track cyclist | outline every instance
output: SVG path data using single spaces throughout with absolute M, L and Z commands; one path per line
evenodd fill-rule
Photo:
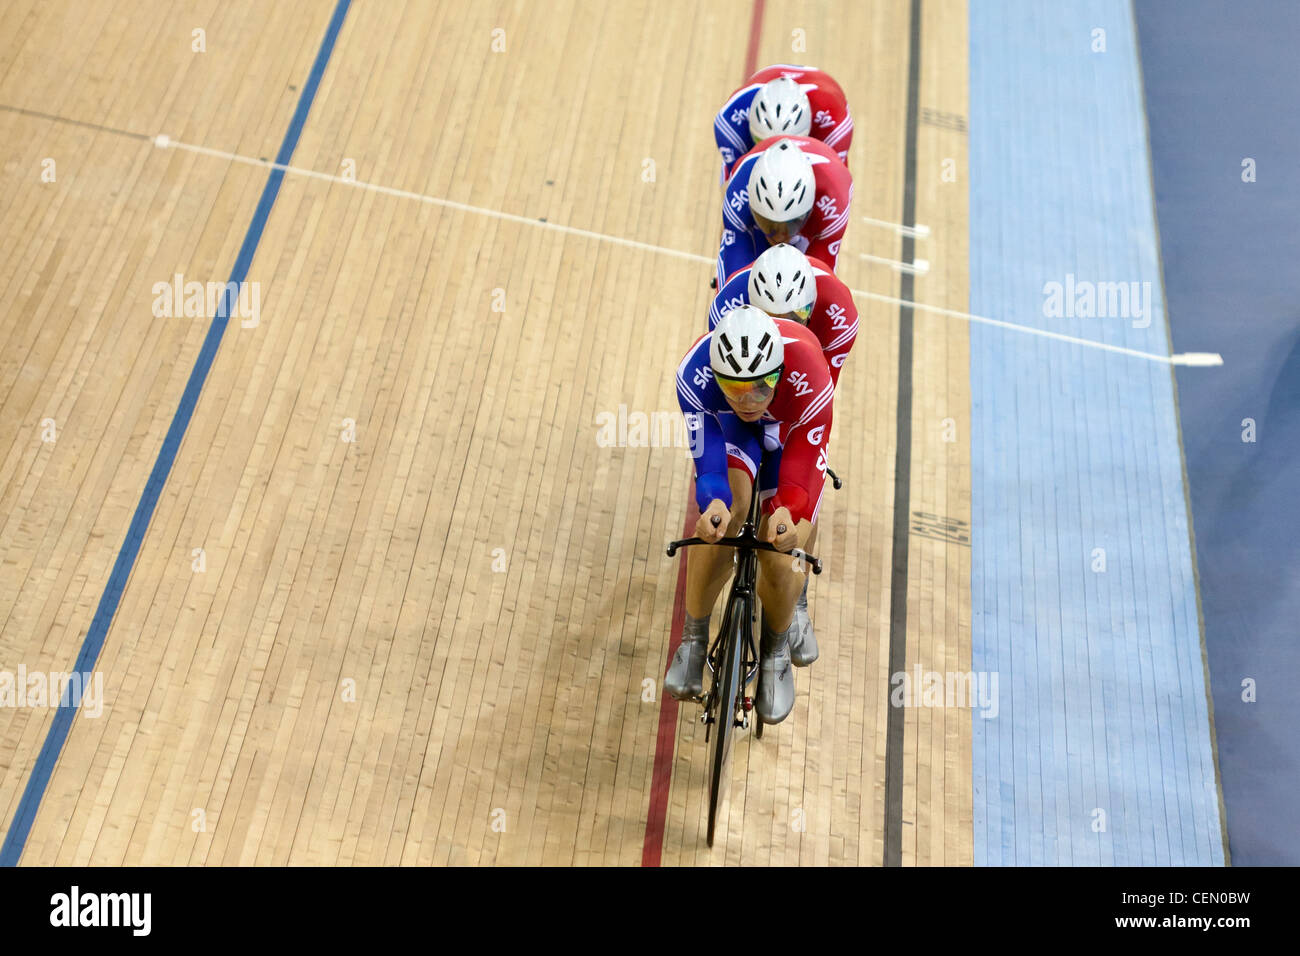
M 785 136 L 766 140 L 740 158 L 723 191 L 723 225 L 715 277 L 719 288 L 732 273 L 754 261 L 769 246 L 786 242 L 835 269 L 841 242 L 848 223 L 853 187 L 851 173 L 828 145 L 805 136 Z
M 813 533 L 825 479 L 826 447 L 830 436 L 834 387 L 817 337 L 797 322 L 774 318 L 756 307 L 744 305 L 724 313 L 714 329 L 694 342 L 676 371 L 679 403 L 686 418 L 696 470 L 696 495 L 701 514 L 694 533 L 708 543 L 738 533 L 746 518 L 753 480 L 760 457 L 770 485 L 759 482 L 762 515 L 757 535 L 783 552 L 805 545 Z M 755 706 L 761 720 L 770 724 L 785 720 L 795 703 L 790 641 L 800 636 L 795 627 L 795 605 L 803 584 L 803 568 L 786 554 L 759 551 L 758 595 L 763 607 L 760 645 L 761 673 Z M 666 674 L 664 688 L 677 700 L 698 698 L 702 692 L 710 613 L 732 567 L 732 548 L 693 548 L 687 556 L 685 619 L 682 641 Z
M 855 341 L 858 329 L 858 313 L 850 289 L 820 260 L 805 255 L 788 243 L 769 247 L 752 263 L 730 275 L 712 302 L 708 318 L 710 330 L 714 328 L 725 311 L 747 304 L 756 306 L 776 318 L 788 319 L 807 326 L 820 342 L 833 382 L 838 386 L 839 374 Z
M 841 161 L 846 164 L 853 133 L 853 123 L 844 92 L 837 82 L 825 72 L 812 67 L 779 64 L 760 69 L 727 99 L 715 118 L 715 139 L 722 158 L 724 183 L 738 159 L 755 145 L 772 136 L 805 135 L 821 141 L 835 150 Z
M 819 260 L 807 257 L 787 243 L 768 248 L 755 262 L 733 274 L 715 297 L 709 312 L 709 328 L 714 328 L 724 312 L 742 305 L 754 305 L 776 318 L 788 319 L 807 326 L 819 341 L 833 383 L 838 390 L 841 370 L 855 341 L 858 330 L 858 314 L 850 289 Z M 807 602 L 810 573 L 805 569 L 803 586 L 795 607 L 795 629 L 790 641 L 792 662 L 797 666 L 807 666 L 817 659 L 818 649 Z M 808 552 L 816 549 L 816 527 L 805 545 Z M 764 462 L 763 485 L 770 484 Z

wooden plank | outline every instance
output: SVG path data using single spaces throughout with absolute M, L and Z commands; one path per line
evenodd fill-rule
M 23 859 L 26 864 L 635 864 L 641 856 L 660 702 L 642 700 L 646 679 L 660 692 L 677 571 L 661 547 L 680 532 L 690 470 L 682 447 L 598 444 L 598 415 L 677 413 L 671 370 L 704 323 L 711 266 L 601 240 L 606 235 L 711 259 L 718 230 L 717 160 L 708 127 L 719 102 L 739 83 L 751 4 L 553 2 L 524 5 L 357 4 L 349 13 L 292 164 L 334 177 L 354 163 L 356 180 L 476 207 L 464 209 L 293 173 L 286 175 L 249 275 L 262 294 L 259 326 L 228 328 L 100 658 L 112 707 L 101 722 L 76 722 Z M 150 287 L 174 273 L 225 279 L 266 179 L 265 169 L 18 114 L 0 114 L 30 166 L 45 150 L 96 147 L 98 168 L 80 192 L 22 192 L 0 231 L 0 286 L 20 293 L 0 317 L 0 435 L 6 575 L 0 590 L 1 647 L 58 668 L 73 660 L 207 326 L 152 319 Z M 832 462 L 848 485 L 826 493 L 819 548 L 831 568 L 809 591 L 823 659 L 799 673 L 796 712 L 759 743 L 740 738 L 718 847 L 703 847 L 706 754 L 694 707 L 682 707 L 663 854 L 665 864 L 877 864 L 881 858 L 898 307 L 861 300 L 861 331 L 838 398 Z M 19 10 L 31 38 L 0 47 L 2 82 L 70 117 L 258 158 L 277 150 L 333 4 L 200 4 L 165 18 L 128 4 L 107 24 L 60 38 L 121 73 L 84 87 L 43 74 L 32 57 L 69 18 L 67 5 Z M 816 62 L 844 84 L 856 118 L 854 215 L 839 269 L 851 286 L 897 295 L 897 274 L 858 255 L 897 257 L 897 233 L 857 221 L 857 214 L 891 220 L 900 206 L 906 96 L 906 6 L 804 3 L 768 9 L 759 60 Z M 914 839 L 908 862 L 969 862 L 969 743 L 960 718 L 919 711 L 908 725 Z M 968 467 L 924 437 L 933 416 L 967 399 L 964 346 L 944 320 L 917 320 L 914 502 L 969 515 Z M 968 551 L 916 541 L 909 660 L 969 661 Z M 965 95 L 964 10 L 928 12 L 923 104 L 955 110 Z M 946 305 L 964 302 L 964 198 L 921 178 L 917 207 L 936 224 L 935 274 Z M 48 721 L 43 713 L 0 713 L 0 742 L 15 755 L 0 784 L 8 821 Z M 70 419 L 65 456 L 36 447 L 34 414 Z M 185 38 L 199 21 L 240 70 L 188 54 Z M 492 215 L 493 211 L 597 233 L 584 237 Z M 922 162 L 951 141 L 923 127 Z M 447 50 L 463 51 L 462 70 L 440 69 Z M 204 548 L 206 571 L 192 571 L 193 549 Z

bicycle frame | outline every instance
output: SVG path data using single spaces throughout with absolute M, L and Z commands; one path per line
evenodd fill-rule
M 752 698 L 744 693 L 758 674 L 758 655 L 753 636 L 753 625 L 756 619 L 757 595 L 756 591 L 757 559 L 753 549 L 737 547 L 734 557 L 736 565 L 731 588 L 727 598 L 722 624 L 706 656 L 706 663 L 711 675 L 710 690 L 705 699 L 704 712 L 700 718 L 706 725 L 706 743 L 710 736 L 711 724 L 721 719 L 718 672 L 725 664 L 722 658 L 726 650 L 726 643 L 734 628 L 733 608 L 738 600 L 749 625 L 745 630 L 746 639 L 744 648 L 740 649 L 742 677 L 738 697 L 739 714 L 733 714 L 733 725 L 747 728 L 749 724 L 748 714 L 752 708 Z M 757 537 L 759 506 L 757 480 L 751 488 L 750 507 L 746 521 L 737 538 Z
M 710 689 L 700 701 L 704 705 L 701 720 L 706 726 L 706 744 L 712 743 L 710 750 L 709 784 L 710 796 L 707 841 L 712 846 L 720 795 L 725 786 L 731 746 L 731 732 L 735 727 L 748 728 L 753 699 L 746 692 L 755 678 L 761 679 L 759 654 L 754 638 L 758 601 L 756 584 L 758 569 L 757 551 L 765 550 L 795 556 L 808 562 L 816 574 L 821 574 L 821 561 L 798 548 L 783 552 L 757 537 L 760 510 L 758 481 L 756 477 L 752 485 L 748 515 L 738 535 L 721 539 L 714 545 L 735 547 L 736 570 L 727 596 L 722 624 L 706 655 L 706 663 L 711 673 Z M 672 557 L 679 547 L 708 544 L 697 537 L 671 542 L 666 551 Z M 743 642 L 735 638 L 737 631 L 734 615 L 738 612 L 743 618 Z M 756 731 L 756 737 L 762 738 L 763 723 L 760 718 Z M 715 723 L 719 739 L 711 740 Z

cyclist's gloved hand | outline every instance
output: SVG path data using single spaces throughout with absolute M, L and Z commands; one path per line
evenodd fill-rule
M 729 508 L 719 499 L 713 499 L 697 521 L 696 536 L 707 543 L 715 543 L 727 534 L 730 521 Z M 715 525 L 713 518 L 720 518 Z
M 787 552 L 798 544 L 797 525 L 787 507 L 779 507 L 767 520 L 767 526 L 765 539 L 780 551 Z

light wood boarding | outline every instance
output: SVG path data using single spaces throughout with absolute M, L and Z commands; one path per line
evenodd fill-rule
M 797 701 L 793 715 L 758 742 L 741 737 L 719 851 L 705 849 L 707 760 L 695 707 L 682 711 L 664 862 L 877 865 L 882 860 L 886 735 L 899 308 L 859 296 L 861 331 L 837 392 L 831 464 L 847 479 L 844 491 L 826 491 L 818 550 L 830 568 L 809 590 L 823 656 L 811 669 L 796 671 Z M 759 62 L 812 62 L 830 71 L 846 88 L 856 121 L 850 164 L 855 179 L 854 212 L 836 271 L 853 287 L 889 296 L 899 295 L 897 273 L 858 254 L 898 259 L 902 244 L 896 232 L 861 222 L 859 215 L 897 223 L 901 217 L 905 167 L 909 4 L 895 3 L 830 10 L 818 4 L 768 6 Z M 918 320 L 914 345 L 912 501 L 915 511 L 934 509 L 969 524 L 969 397 L 964 326 Z M 905 863 L 970 863 L 970 715 L 908 711 L 903 825 Z M 969 551 L 914 536 L 909 574 L 908 661 L 949 670 L 969 664 Z M 933 274 L 916 280 L 917 300 L 966 307 L 964 137 L 955 151 L 923 124 L 919 136 L 917 220 L 932 225 L 933 234 L 916 245 L 916 256 L 931 259 Z M 927 10 L 922 29 L 921 105 L 965 114 L 965 4 Z M 941 182 L 936 150 L 956 158 L 956 184 Z M 952 416 L 957 442 L 941 442 L 939 421 Z M 801 37 L 808 46 L 803 54 L 790 49 Z
M 249 273 L 261 291 L 257 328 L 229 327 L 99 658 L 109 704 L 100 720 L 77 718 L 23 856 L 24 864 L 624 863 L 640 860 L 658 716 L 657 688 L 663 672 L 677 571 L 661 547 L 680 532 L 690 469 L 682 447 L 604 447 L 597 416 L 676 411 L 671 370 L 704 325 L 710 264 L 547 228 L 558 224 L 711 259 L 720 222 L 711 115 L 742 76 L 750 3 L 355 4 L 349 12 L 292 164 L 467 205 L 470 210 L 289 174 Z M 0 280 L 15 292 L 0 319 L 5 570 L 0 592 L 4 661 L 64 670 L 73 662 L 206 330 L 206 321 L 153 318 L 151 286 L 173 275 L 225 281 L 267 176 L 257 167 L 10 111 L 5 176 L 28 184 L 6 193 Z M 820 548 L 832 567 L 811 589 L 824 658 L 802 678 L 795 714 L 756 747 L 738 742 L 732 805 L 718 847 L 703 848 L 703 749 L 684 709 L 664 843 L 664 863 L 877 863 L 881 856 L 897 307 L 861 302 L 862 330 L 837 403 L 833 461 L 849 484 L 827 498 Z M 6 7 L 0 103 L 256 158 L 276 154 L 333 4 L 197 4 L 162 19 L 146 2 L 79 17 L 71 3 Z M 855 111 L 855 212 L 890 220 L 901 206 L 908 5 L 810 4 L 768 9 L 759 61 L 813 61 L 842 80 Z M 969 861 L 969 798 L 953 792 L 970 751 L 947 717 L 918 761 L 918 845 L 941 847 L 917 862 Z M 923 389 L 959 404 L 965 353 L 917 314 L 915 455 L 922 461 Z M 48 713 L 0 711 L 0 803 L 7 825 L 48 725 Z M 853 222 L 839 270 L 852 286 L 896 295 L 897 275 L 856 255 L 898 256 L 896 235 Z M 953 512 L 969 489 L 948 445 L 924 452 L 947 467 L 911 495 Z M 965 599 L 945 584 L 917 647 L 957 648 Z M 963 206 L 920 178 L 918 213 L 965 224 Z M 953 304 L 964 300 L 964 266 L 930 253 Z M 945 102 L 964 101 L 964 57 L 959 75 L 933 75 Z M 37 185 L 41 156 L 61 156 L 59 184 Z M 38 441 L 45 409 L 62 427 L 53 449 Z M 189 52 L 196 25 L 225 59 Z M 949 364 L 924 366 L 928 334 Z M 931 583 L 969 554 L 943 554 Z M 793 29 L 805 30 L 806 50 L 790 50 Z
M 257 156 L 274 151 L 294 106 L 289 86 L 309 70 L 329 10 L 318 4 L 180 4 L 160 19 L 156 4 L 15 3 L 0 11 L 0 139 L 4 144 L 0 281 L 5 291 L 0 321 L 0 669 L 42 672 L 71 670 L 207 328 L 205 321 L 154 315 L 152 285 L 176 274 L 225 281 L 266 179 L 248 167 L 217 166 L 192 154 L 158 151 L 148 141 L 156 133 L 222 142 Z M 98 830 L 105 801 L 119 781 L 123 746 L 140 727 L 147 736 L 159 702 L 123 684 L 120 666 L 133 658 L 160 695 L 171 689 L 171 676 L 134 621 L 127 621 L 110 635 L 112 654 L 101 663 L 110 710 L 98 722 L 78 717 L 78 730 L 24 860 L 38 862 L 87 858 L 78 849 L 89 824 Z M 0 812 L 7 827 L 52 719 L 49 708 L 0 708 Z M 161 581 L 136 571 L 132 593 L 147 605 Z M 204 25 L 210 52 L 194 54 L 191 30 Z M 129 835 L 141 808 L 109 825 Z M 187 551 L 173 555 L 179 568 L 190 564 Z M 241 69 L 233 69 L 229 52 L 237 46 Z M 163 499 L 175 503 L 178 489 L 169 485 Z
M 902 842 L 903 865 L 969 865 L 973 863 L 971 721 L 981 719 L 961 679 L 971 669 L 971 577 L 969 325 L 962 320 L 919 309 L 914 310 L 911 494 L 906 657 L 912 692 L 906 712 Z M 968 72 L 967 14 L 965 0 L 924 0 L 922 10 L 917 175 L 917 220 L 931 228 L 931 237 L 917 243 L 917 254 L 930 261 L 930 273 L 916 280 L 916 302 L 963 312 L 969 310 L 967 130 Z M 923 693 L 928 674 L 939 675 L 944 693 L 928 700 Z

